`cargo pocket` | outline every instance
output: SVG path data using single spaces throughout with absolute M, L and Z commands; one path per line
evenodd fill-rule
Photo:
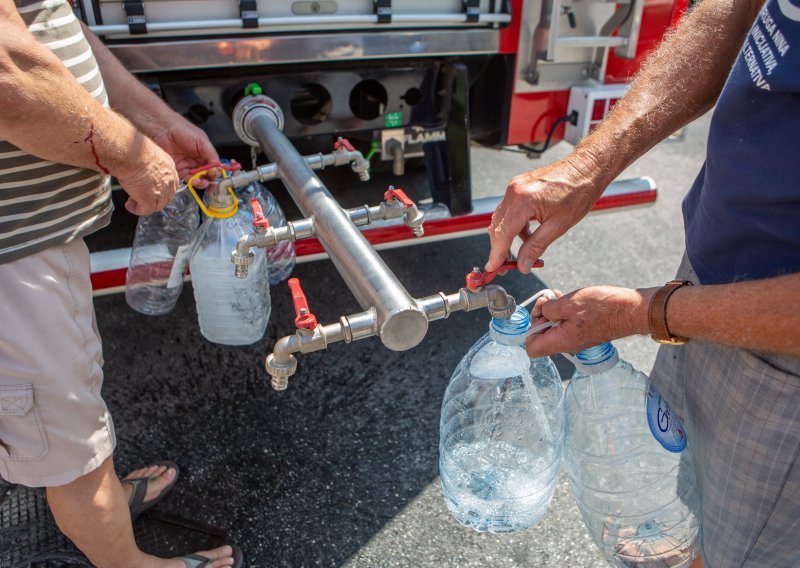
M 34 388 L 32 383 L 12 385 L 0 385 L 0 454 L 12 460 L 35 460 L 44 456 L 48 449 L 48 443 L 46 434 L 34 396 Z

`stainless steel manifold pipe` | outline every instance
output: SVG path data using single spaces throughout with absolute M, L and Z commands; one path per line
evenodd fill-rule
M 305 217 L 313 217 L 316 234 L 343 279 L 363 309 L 375 309 L 375 333 L 387 348 L 397 351 L 407 350 L 419 344 L 427 333 L 428 319 L 424 311 L 405 289 L 352 222 L 346 213 L 287 138 L 278 128 L 274 112 L 258 104 L 233 115 L 242 117 L 244 131 L 256 138 L 261 148 L 268 158 L 277 164 L 279 177 Z M 248 97 L 237 105 L 248 105 Z

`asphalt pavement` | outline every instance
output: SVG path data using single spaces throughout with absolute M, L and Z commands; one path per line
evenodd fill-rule
M 106 359 L 104 395 L 112 411 L 119 440 L 116 461 L 120 472 L 157 459 L 173 459 L 181 466 L 181 479 L 173 492 L 157 509 L 228 529 L 231 540 L 244 548 L 249 566 L 424 567 L 552 567 L 605 565 L 583 526 L 563 474 L 550 510 L 540 525 L 527 532 L 503 536 L 475 533 L 458 525 L 445 510 L 438 479 L 438 430 L 441 399 L 451 374 L 463 354 L 488 328 L 487 312 L 460 313 L 432 324 L 424 342 L 403 354 L 386 350 L 376 339 L 333 345 L 323 352 L 299 356 L 299 370 L 284 393 L 271 390 L 262 362 L 274 340 L 294 330 L 288 287 L 272 287 L 272 313 L 265 339 L 254 346 L 235 348 L 211 344 L 199 334 L 191 286 L 187 285 L 173 314 L 157 317 L 140 316 L 128 308 L 122 295 L 97 298 L 95 304 Z M 535 277 L 510 274 L 499 282 L 520 300 L 545 285 L 567 291 L 590 284 L 657 285 L 671 278 L 679 262 L 683 245 L 680 201 L 702 163 L 708 119 L 702 119 L 685 131 L 685 141 L 661 144 L 633 166 L 626 175 L 649 175 L 657 181 L 661 195 L 653 207 L 592 215 L 554 245 L 545 255 L 546 265 Z M 380 253 L 414 297 L 458 290 L 469 267 L 485 263 L 489 238 L 482 236 Z M 295 274 L 302 280 L 312 308 L 322 323 L 361 310 L 329 261 L 298 265 Z M 472 165 L 476 196 L 501 194 L 509 178 L 562 155 L 569 148 L 562 143 L 535 163 L 518 154 L 475 148 Z M 652 366 L 656 346 L 644 337 L 617 342 L 622 356 L 646 372 Z

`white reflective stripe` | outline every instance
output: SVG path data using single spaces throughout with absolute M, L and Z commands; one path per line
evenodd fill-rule
M 55 232 L 49 233 L 41 237 L 13 246 L 4 248 L 0 248 L 0 254 L 13 252 L 17 250 L 24 249 L 49 240 L 54 240 L 62 235 L 69 233 L 76 235 L 82 232 L 84 228 L 89 226 L 96 222 L 101 217 L 107 213 L 105 211 L 101 214 L 93 217 L 77 226 L 71 227 Z
M 84 34 L 81 29 L 81 31 L 70 37 L 55 41 L 42 44 L 45 47 L 50 50 L 54 50 L 73 45 L 85 40 Z
M 101 192 L 93 202 L 85 207 L 58 218 L 54 220 L 18 228 L 18 229 L 9 233 L 4 233 L 0 234 L 0 253 L 8 252 L 29 246 L 38 242 L 52 238 L 52 237 L 76 229 L 73 227 L 59 233 L 52 233 L 38 239 L 10 247 L 2 247 L 2 241 L 8 238 L 41 229 L 45 229 L 82 214 L 94 208 L 100 203 L 108 198 L 110 190 Z M 94 222 L 98 216 L 96 216 L 89 222 Z M 83 227 L 86 223 L 81 224 Z
M 95 67 L 89 72 L 79 77 L 76 77 L 76 80 L 81 84 L 87 83 L 94 79 L 99 73 L 99 68 L 96 64 Z
M 45 210 L 58 210 L 86 199 L 91 195 L 91 191 L 87 191 L 86 193 L 80 194 L 68 200 L 59 201 L 37 209 L 23 213 L 0 216 L 0 222 L 10 221 L 29 218 L 41 213 Z M 61 217 L 53 221 L 54 223 L 67 217 Z M 94 191 L 100 186 L 96 186 L 91 190 Z M 2 239 L 3 234 L 0 234 L 0 239 Z M 103 192 L 104 196 L 109 192 Z M 96 198 L 93 203 L 97 202 Z
M 82 63 L 88 60 L 92 57 L 93 53 L 91 47 L 87 47 L 86 51 L 75 57 L 68 59 L 62 61 L 65 67 L 70 68 L 77 65 Z
M 19 150 L 18 151 L 14 151 L 2 153 L 0 153 L 0 159 L 5 159 L 25 156 L 29 153 Z
M 0 189 L 8 189 L 17 188 L 22 186 L 33 185 L 69 176 L 84 170 L 76 168 L 72 168 L 62 172 L 58 172 L 44 177 L 26 180 L 21 180 L 12 182 L 0 183 Z M 3 174 L 0 171 L 0 176 Z
M 28 32 L 36 32 L 48 30 L 66 25 L 76 21 L 75 15 L 71 12 L 64 16 L 47 20 L 43 22 L 39 22 L 33 23 L 27 26 Z
M 46 199 L 64 191 L 86 184 L 88 184 L 102 176 L 99 173 L 93 176 L 67 185 L 46 193 L 39 193 L 10 199 L 0 200 L 0 207 L 23 202 L 29 202 L 36 200 Z
M 90 92 L 90 94 L 93 98 L 97 98 L 104 90 L 104 83 L 101 81 L 100 85 L 93 91 Z
M 66 0 L 42 0 L 44 1 L 37 2 L 24 7 L 18 7 L 17 11 L 21 14 L 27 13 L 35 11 L 58 7 L 66 4 Z
M 0 168 L 0 176 L 7 174 L 15 173 L 54 165 L 54 162 L 44 161 L 40 161 L 32 163 L 21 166 L 10 168 L 5 168 L 7 169 Z

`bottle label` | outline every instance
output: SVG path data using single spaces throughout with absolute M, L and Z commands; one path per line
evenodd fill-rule
M 671 452 L 678 453 L 685 449 L 687 442 L 683 427 L 678 418 L 671 410 L 654 385 L 650 384 L 646 398 L 646 414 L 649 427 L 656 440 L 666 449 Z
M 188 256 L 190 245 L 182 245 L 177 249 L 175 257 L 167 284 L 167 288 L 174 288 L 182 284 L 188 261 Z

